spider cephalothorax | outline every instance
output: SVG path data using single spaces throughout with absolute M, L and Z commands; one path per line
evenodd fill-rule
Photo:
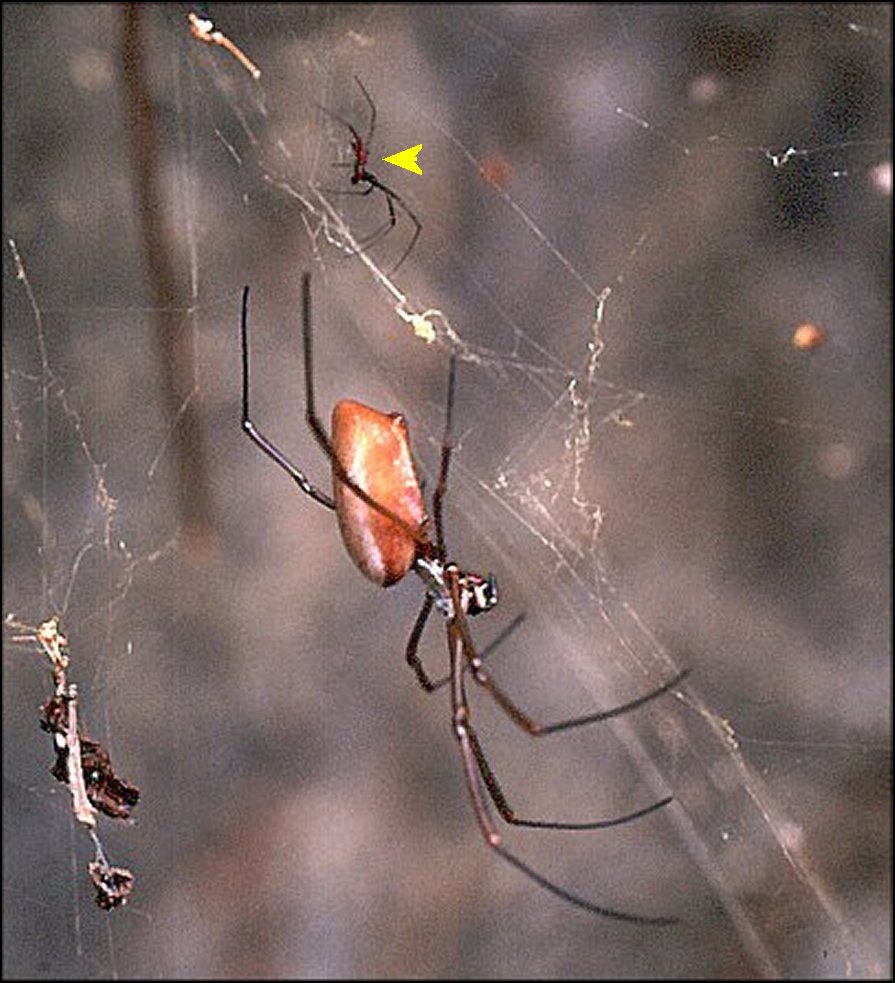
M 416 561 L 416 570 L 426 585 L 428 595 L 434 603 L 437 610 L 447 618 L 453 617 L 454 613 L 450 590 L 445 581 L 445 568 L 451 568 L 457 575 L 463 614 L 473 617 L 492 609 L 498 604 L 498 593 L 496 579 L 492 573 L 486 578 L 474 573 L 464 573 L 454 564 L 445 564 L 437 558 L 429 558 L 419 557 Z

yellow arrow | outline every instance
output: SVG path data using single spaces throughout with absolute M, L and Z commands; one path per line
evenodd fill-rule
M 382 158 L 382 160 L 389 163 L 417 174 L 422 175 L 422 171 L 417 162 L 417 155 L 422 149 L 422 143 L 387 157 Z

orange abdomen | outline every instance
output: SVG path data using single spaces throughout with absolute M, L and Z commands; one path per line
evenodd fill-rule
M 425 505 L 410 453 L 406 424 L 401 414 L 384 414 L 356 401 L 342 400 L 335 405 L 332 416 L 331 440 L 337 457 L 351 478 L 378 503 L 394 513 L 415 529 L 421 529 L 426 518 Z M 349 554 L 363 574 L 377 584 L 386 587 L 402 579 L 412 566 L 417 554 L 418 543 L 408 532 L 364 502 L 334 475 L 333 496 L 342 537 Z

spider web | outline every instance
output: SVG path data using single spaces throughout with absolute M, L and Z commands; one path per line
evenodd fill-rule
M 158 171 L 179 293 L 161 302 L 148 285 L 119 80 L 121 22 L 113 7 L 4 7 L 6 58 L 4 337 L 4 610 L 32 623 L 63 615 L 87 727 L 143 791 L 134 826 L 102 831 L 109 853 L 137 874 L 131 903 L 112 914 L 94 909 L 84 871 L 90 851 L 49 773 L 51 750 L 35 724 L 48 676 L 34 653 L 8 640 L 4 647 L 4 971 L 10 975 L 307 976 L 886 976 L 890 958 L 890 291 L 890 9 L 886 7 L 383 7 L 213 6 L 202 10 L 261 70 L 256 80 L 231 52 L 191 37 L 183 6 L 146 8 L 140 40 L 157 115 Z M 471 627 L 483 647 L 523 613 L 526 619 L 490 657 L 497 680 L 531 713 L 545 722 L 620 704 L 691 668 L 682 691 L 617 721 L 535 743 L 524 738 L 472 687 L 476 727 L 512 804 L 523 817 L 572 820 L 611 817 L 674 793 L 674 805 L 625 828 L 591 833 L 508 832 L 511 848 L 551 879 L 600 904 L 683 919 L 674 929 L 632 929 L 567 909 L 488 854 L 475 829 L 449 724 L 447 694 L 425 698 L 401 658 L 421 594 L 416 582 L 377 592 L 347 562 L 335 525 L 255 452 L 239 431 L 239 293 L 251 284 L 253 414 L 264 431 L 325 488 L 327 468 L 302 421 L 299 273 L 312 270 L 320 410 L 344 395 L 407 415 L 421 472 L 435 484 L 449 352 L 460 356 L 455 418 L 458 435 L 446 515 L 450 554 L 469 569 L 497 574 L 502 605 Z M 360 77 L 378 105 L 369 168 L 405 200 L 424 228 L 412 254 L 392 273 L 414 229 L 399 209 L 396 227 L 359 249 L 389 216 L 382 194 L 348 195 L 349 134 L 321 106 L 366 132 L 368 108 L 352 76 Z M 166 407 L 153 338 L 159 316 L 169 318 L 188 372 Z M 431 672 L 445 669 L 443 626 L 431 624 L 420 649 Z M 379 158 L 421 142 L 422 178 L 392 168 Z M 792 345 L 801 322 L 820 324 L 826 339 L 813 351 Z M 201 422 L 204 450 L 183 449 L 194 414 Z

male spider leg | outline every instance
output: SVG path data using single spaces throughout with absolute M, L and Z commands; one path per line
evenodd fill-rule
M 526 618 L 526 612 L 521 612 L 514 617 L 481 651 L 479 655 L 480 660 L 484 661 L 514 633 L 524 622 Z M 468 664 L 463 667 L 468 670 Z
M 375 104 L 360 80 L 357 76 L 353 76 L 361 90 L 371 110 L 371 118 L 367 134 L 366 140 L 362 140 L 354 126 L 346 119 L 319 103 L 315 103 L 316 107 L 324 113 L 344 126 L 351 132 L 355 147 L 362 150 L 371 143 L 375 128 L 376 114 Z
M 248 308 L 249 286 L 243 290 L 241 328 L 242 356 L 242 428 L 257 446 L 287 472 L 305 493 L 322 505 L 331 510 L 335 510 L 335 504 L 332 498 L 312 484 L 302 471 L 295 467 L 281 451 L 272 442 L 259 432 L 250 418 L 249 407 L 249 364 L 248 341 Z
M 393 201 L 399 206 L 414 225 L 414 232 L 409 243 L 399 260 L 391 270 L 391 274 L 395 273 L 413 249 L 422 229 L 421 223 L 414 213 L 399 194 L 379 181 L 372 173 L 366 171 L 364 179 L 374 186 L 380 189 L 386 196 L 390 212 L 390 223 L 393 227 L 397 223 L 392 202 Z
M 469 711 L 465 690 L 463 640 L 453 619 L 448 625 L 448 642 L 450 655 L 453 729 L 460 746 L 465 778 L 477 822 L 487 845 L 511 865 L 540 886 L 565 902 L 594 914 L 613 919 L 637 924 L 660 926 L 675 924 L 676 918 L 642 916 L 598 905 L 560 887 L 527 865 L 504 847 L 500 836 L 491 819 L 482 793 L 475 750 L 470 736 Z M 459 586 L 455 576 L 451 576 L 451 591 L 455 605 L 459 606 Z
M 357 240 L 357 248 L 347 253 L 348 256 L 356 255 L 361 251 L 368 248 L 398 224 L 395 209 L 396 203 L 414 225 L 414 231 L 409 243 L 398 261 L 389 273 L 393 274 L 400 267 L 412 250 L 422 230 L 422 224 L 401 196 L 391 188 L 383 183 L 371 172 L 364 168 L 362 176 L 352 176 L 352 182 L 367 182 L 367 188 L 361 191 L 320 188 L 319 190 L 333 194 L 344 195 L 368 195 L 375 189 L 380 190 L 385 197 L 389 212 L 389 216 L 383 224 L 361 240 Z
M 368 186 L 364 189 L 338 189 L 318 186 L 317 190 L 329 194 L 347 196 L 367 196 L 373 191 L 376 186 L 368 182 Z M 356 162 L 333 162 L 330 166 L 341 167 L 357 168 Z M 382 228 L 387 228 L 393 224 L 389 219 Z M 357 180 L 367 181 L 366 172 L 365 176 Z M 379 229 L 374 235 L 383 230 Z
M 348 129 L 352 136 L 353 142 L 352 146 L 363 148 L 365 145 L 354 126 L 347 120 L 321 104 L 315 102 L 316 108 L 325 114 Z M 346 162 L 347 166 L 355 167 L 355 162 Z M 344 166 L 341 163 L 334 166 Z
M 372 141 L 375 129 L 376 115 L 376 108 L 372 98 L 361 81 L 359 77 L 355 75 L 353 77 L 360 89 L 370 109 L 371 113 L 366 142 L 368 146 Z
M 391 510 L 380 504 L 352 479 L 340 461 L 331 442 L 316 413 L 314 388 L 310 280 L 310 273 L 305 271 L 302 275 L 302 308 L 306 395 L 306 420 L 318 444 L 331 462 L 335 476 L 367 505 L 388 519 L 400 528 L 423 549 L 428 549 L 429 543 L 421 529 L 410 524 Z
M 367 187 L 363 189 L 338 189 L 318 186 L 317 190 L 327 194 L 343 196 L 367 196 L 377 188 L 384 192 L 389 212 L 389 216 L 383 224 L 367 235 L 360 239 L 355 238 L 356 248 L 346 249 L 345 258 L 358 255 L 396 226 L 397 218 L 390 196 L 395 194 L 390 189 L 386 189 L 375 180 L 371 181 L 369 172 L 364 171 L 364 176 L 359 178 L 352 177 L 352 183 L 356 180 L 367 182 Z M 345 167 L 357 167 L 356 163 L 349 162 L 333 163 L 332 166 Z
M 377 229 L 357 241 L 357 247 L 346 255 L 355 255 L 372 245 L 397 225 L 397 216 L 390 195 L 390 190 L 385 190 L 373 175 L 365 171 L 362 180 L 368 182 L 365 190 L 352 192 L 346 191 L 341 193 L 367 196 L 376 188 L 384 192 L 389 213 L 388 217 Z

